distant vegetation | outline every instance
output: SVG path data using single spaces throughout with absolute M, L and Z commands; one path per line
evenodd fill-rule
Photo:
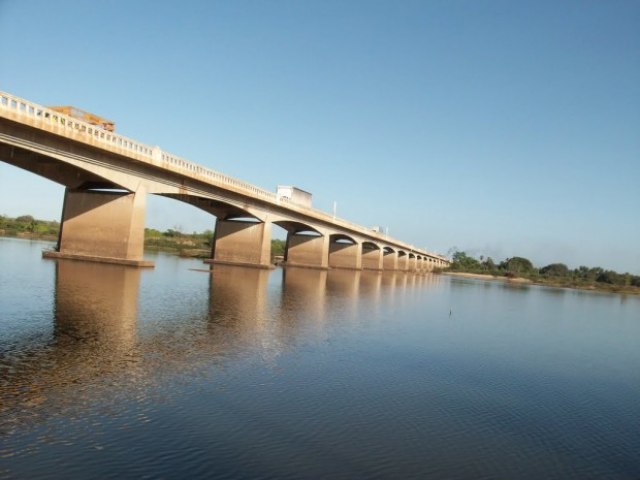
M 206 258 L 210 257 L 214 233 L 211 229 L 200 233 L 194 232 L 190 234 L 181 232 L 178 228 L 161 231 L 150 228 L 145 228 L 145 249 L 152 251 L 162 251 L 184 256 Z M 60 224 L 56 221 L 47 221 L 34 219 L 31 215 L 24 215 L 14 218 L 0 214 L 0 236 L 18 237 L 57 241 Z M 271 257 L 284 255 L 285 244 L 283 240 L 273 239 L 271 247 Z
M 535 267 L 530 260 L 522 257 L 511 257 L 497 263 L 490 257 L 481 256 L 478 260 L 462 251 L 455 251 L 449 271 L 491 275 L 510 278 L 518 277 L 530 280 L 534 283 L 564 287 L 594 289 L 634 293 L 640 293 L 640 276 L 617 272 L 597 267 L 580 266 L 574 269 L 569 269 L 564 263 L 553 263 L 540 268 Z
M 169 229 L 162 232 L 158 230 L 149 228 L 145 228 L 145 250 L 156 251 L 162 251 L 177 254 L 181 256 L 197 257 L 206 258 L 210 256 L 214 232 L 211 229 L 201 233 L 186 234 L 176 229 Z
M 55 221 L 47 221 L 34 219 L 31 215 L 23 215 L 15 218 L 11 218 L 4 215 L 0 215 L 0 236 L 7 236 L 33 238 L 49 240 L 57 240 L 59 229 L 59 222 Z

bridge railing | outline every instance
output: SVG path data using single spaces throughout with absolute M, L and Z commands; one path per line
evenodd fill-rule
M 145 144 L 116 133 L 108 131 L 100 127 L 5 92 L 0 91 L 0 114 L 8 118 L 25 121 L 33 126 L 62 135 L 69 136 L 79 141 L 129 155 L 137 160 L 172 170 L 201 181 L 205 181 L 213 185 L 223 186 L 273 204 L 279 205 L 286 203 L 288 208 L 375 239 L 400 246 L 404 249 L 435 258 L 443 258 L 416 248 L 403 242 L 390 238 L 384 234 L 370 230 L 349 221 L 339 218 L 320 210 L 295 204 L 288 200 L 278 197 L 275 193 L 163 151 L 158 147 Z
M 19 118 L 28 119 L 31 124 L 38 127 L 48 127 L 47 130 L 53 129 L 56 133 L 63 134 L 82 135 L 84 141 L 91 139 L 91 143 L 101 143 L 140 155 L 152 157 L 153 147 L 146 145 L 124 136 L 104 129 L 100 127 L 37 104 L 28 101 L 4 92 L 0 92 L 0 111 L 4 111 Z
M 69 134 L 87 143 L 110 147 L 133 155 L 137 158 L 155 164 L 160 158 L 164 166 L 193 177 L 204 177 L 213 182 L 240 190 L 266 200 L 277 202 L 276 194 L 253 185 L 160 150 L 158 146 L 150 146 L 113 132 L 108 131 L 100 127 L 4 92 L 0 92 L 0 111 L 8 112 L 12 116 L 27 118 L 31 124 L 37 127 L 43 127 L 47 130 L 53 129 L 58 134 Z

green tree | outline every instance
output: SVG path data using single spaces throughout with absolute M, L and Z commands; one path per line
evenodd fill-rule
M 487 258 L 482 264 L 484 269 L 490 272 L 494 271 L 498 268 L 497 267 L 494 261 L 491 257 L 487 257 Z
M 508 258 L 500 263 L 500 269 L 505 271 L 508 275 L 529 275 L 537 272 L 531 261 L 525 258 L 515 256 L 517 257 Z
M 283 240 L 277 239 L 273 239 L 271 243 L 271 256 L 283 256 L 285 252 L 286 246 L 286 242 Z
M 570 272 L 569 269 L 565 264 L 561 263 L 553 263 L 541 268 L 540 270 L 540 274 L 547 277 L 568 277 Z
M 476 259 L 472 257 L 467 255 L 466 252 L 460 251 L 456 251 L 452 256 L 452 263 L 450 267 L 452 271 L 453 270 L 468 272 L 477 272 L 482 270 L 480 262 Z

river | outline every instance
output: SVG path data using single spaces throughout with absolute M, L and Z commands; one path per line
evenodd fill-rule
M 588 479 L 640 479 L 640 298 L 636 297 L 432 275 L 292 269 L 259 270 L 216 265 L 211 273 L 200 261 L 159 254 L 151 255 L 155 270 L 40 258 L 45 243 L 0 237 L 0 478 L 305 478 Z

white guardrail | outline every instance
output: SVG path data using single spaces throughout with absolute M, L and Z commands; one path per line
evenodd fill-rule
M 7 118 L 25 119 L 32 126 L 73 138 L 75 140 L 123 153 L 136 159 L 174 171 L 201 181 L 205 180 L 213 185 L 224 187 L 239 193 L 243 193 L 275 205 L 287 203 L 287 208 L 356 232 L 371 238 L 376 238 L 383 242 L 397 245 L 412 252 L 447 261 L 443 257 L 417 249 L 412 246 L 356 224 L 336 217 L 320 210 L 293 204 L 279 197 L 274 193 L 163 151 L 157 146 L 150 146 L 113 132 L 108 131 L 100 127 L 4 92 L 0 91 L 0 112 L 8 112 Z

